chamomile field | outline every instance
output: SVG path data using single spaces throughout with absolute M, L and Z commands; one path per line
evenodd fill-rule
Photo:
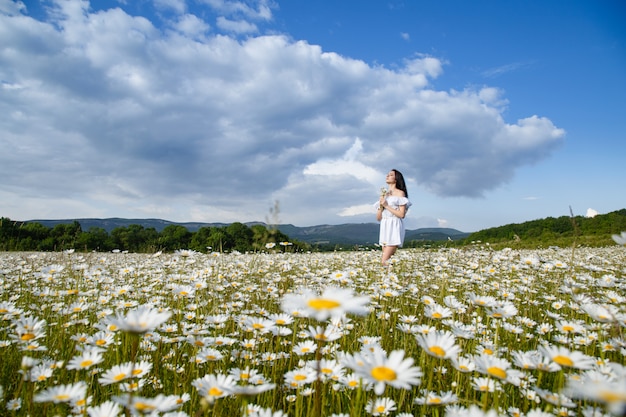
M 487 244 L 463 249 L 399 250 L 390 269 L 379 266 L 380 252 L 294 253 L 269 249 L 261 253 L 200 253 L 184 250 L 171 254 L 89 253 L 0 253 L 0 378 L 1 416 L 295 416 L 585 416 L 624 415 L 626 404 L 626 249 L 622 246 L 589 249 L 493 250 Z

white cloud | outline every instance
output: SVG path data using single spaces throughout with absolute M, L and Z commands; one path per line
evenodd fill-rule
M 591 208 L 588 208 L 586 212 L 586 213 L 585 217 L 590 218 L 592 218 L 598 215 L 599 213 L 599 212 Z
M 479 196 L 511 179 L 519 167 L 542 160 L 560 144 L 565 133 L 546 118 L 531 115 L 512 124 L 503 120 L 501 93 L 490 87 L 458 92 L 436 91 L 428 84 L 444 71 L 441 59 L 421 55 L 407 61 L 404 67 L 393 70 L 327 52 L 319 46 L 277 35 L 251 36 L 243 40 L 220 34 L 209 34 L 206 19 L 190 14 L 175 17 L 166 27 L 179 29 L 177 33 L 159 28 L 144 17 L 131 16 L 119 8 L 89 13 L 88 2 L 59 2 L 52 22 L 42 22 L 26 17 L 0 13 L 0 78 L 2 82 L 0 134 L 0 170 L 3 201 L 24 201 L 19 207 L 0 202 L 0 214 L 21 219 L 41 217 L 43 200 L 49 217 L 130 216 L 169 213 L 170 220 L 249 221 L 262 219 L 275 199 L 280 201 L 283 221 L 301 225 L 371 218 L 364 208 L 375 201 L 386 172 L 393 167 L 402 171 L 411 183 L 440 196 Z M 213 8 L 225 11 L 227 18 L 271 20 L 271 4 L 206 0 Z
M 210 25 L 203 21 L 203 20 L 192 14 L 183 14 L 179 19 L 174 25 L 175 29 L 185 35 L 191 38 L 202 38 L 210 29 Z
M 186 5 L 185 0 L 154 0 L 154 5 L 159 9 L 176 11 L 174 12 L 181 14 L 185 13 L 186 9 Z
M 228 19 L 224 17 L 218 17 L 216 25 L 221 29 L 225 31 L 239 34 L 250 33 L 255 33 L 259 31 L 256 25 L 247 21 L 243 20 L 234 20 Z
M 0 12 L 9 15 L 17 15 L 26 11 L 27 9 L 26 5 L 22 1 L 6 0 L 0 0 Z

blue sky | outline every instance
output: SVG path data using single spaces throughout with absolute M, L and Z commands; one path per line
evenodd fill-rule
M 467 232 L 551 216 L 603 214 L 626 207 L 624 192 L 626 143 L 626 5 L 621 1 L 315 1 L 223 0 L 0 1 L 0 216 L 18 220 L 99 217 L 156 218 L 185 222 L 277 221 L 302 226 L 376 221 L 372 208 L 389 168 L 400 169 L 407 179 L 412 207 L 406 219 L 407 228 L 447 226 Z M 269 216 L 275 202 L 279 203 L 278 219 Z

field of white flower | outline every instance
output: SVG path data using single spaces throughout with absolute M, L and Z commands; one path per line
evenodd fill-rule
M 377 252 L 307 253 L 202 254 L 191 251 L 150 255 L 115 253 L 0 253 L 0 415 L 29 416 L 79 415 L 97 417 L 140 415 L 159 416 L 440 416 L 589 416 L 624 415 L 626 407 L 626 252 L 625 247 L 496 251 L 485 246 L 465 249 L 401 250 L 389 270 L 380 266 Z

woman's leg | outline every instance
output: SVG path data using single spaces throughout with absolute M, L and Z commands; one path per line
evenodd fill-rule
M 384 246 L 382 249 L 382 258 L 381 262 L 383 266 L 387 266 L 388 265 L 388 261 L 394 254 L 396 252 L 397 246 Z

